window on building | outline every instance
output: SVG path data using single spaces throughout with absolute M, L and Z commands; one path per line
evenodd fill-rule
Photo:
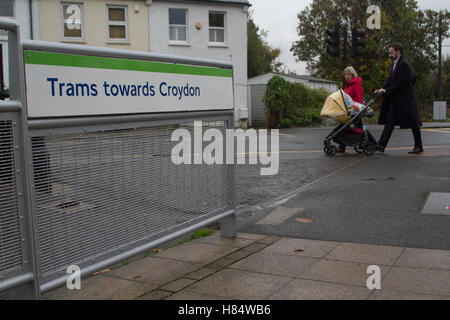
M 170 8 L 169 11 L 169 37 L 170 41 L 187 41 L 187 9 L 174 9 Z
M 63 28 L 63 38 L 70 39 L 83 39 L 83 5 L 79 3 L 63 3 L 62 6 Z
M 12 0 L 2 0 L 0 3 L 0 16 L 14 17 L 14 1 Z
M 209 42 L 216 43 L 224 43 L 225 41 L 225 13 L 217 12 L 209 12 Z
M 108 33 L 109 31 L 108 38 L 110 40 L 127 40 L 128 36 L 127 31 L 128 33 L 127 26 L 127 8 L 122 6 L 108 6 Z

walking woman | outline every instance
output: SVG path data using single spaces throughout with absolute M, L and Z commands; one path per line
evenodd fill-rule
M 345 92 L 350 95 L 354 102 L 363 103 L 364 90 L 362 84 L 362 78 L 358 77 L 358 75 L 356 71 L 352 66 L 349 66 L 344 69 L 345 86 L 344 91 Z
M 356 70 L 351 66 L 347 66 L 343 72 L 345 80 L 345 85 L 344 92 L 348 94 L 355 102 L 361 103 L 363 102 L 364 90 L 362 84 L 362 78 L 358 77 Z M 345 153 L 345 145 L 340 144 L 336 151 L 339 153 Z

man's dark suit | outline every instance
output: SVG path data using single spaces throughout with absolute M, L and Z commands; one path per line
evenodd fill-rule
M 399 125 L 401 129 L 411 128 L 413 133 L 416 147 L 422 149 L 422 144 L 420 130 L 422 123 L 419 115 L 413 87 L 414 76 L 409 63 L 407 59 L 401 56 L 394 70 L 392 65 L 387 82 L 382 86 L 386 91 L 383 101 L 379 119 L 379 124 L 384 124 L 385 126 L 381 137 L 379 143 L 382 147 L 386 147 L 395 125 Z

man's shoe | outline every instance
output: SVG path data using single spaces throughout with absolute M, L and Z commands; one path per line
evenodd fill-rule
M 423 148 L 421 147 L 414 147 L 413 150 L 408 152 L 410 154 L 414 154 L 423 153 Z
M 386 148 L 380 145 L 378 143 L 375 147 L 375 151 L 379 151 L 378 152 L 384 153 L 385 149 Z

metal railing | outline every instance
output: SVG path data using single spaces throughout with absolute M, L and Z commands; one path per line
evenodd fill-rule
M 68 265 L 80 266 L 82 277 L 218 221 L 222 222 L 222 236 L 235 237 L 234 165 L 174 165 L 171 160 L 171 151 L 175 143 L 171 139 L 172 131 L 182 128 L 191 133 L 194 129 L 194 120 L 202 120 L 205 128 L 214 128 L 224 133 L 226 129 L 234 128 L 234 109 L 224 110 L 182 112 L 29 119 L 26 111 L 25 74 L 23 51 L 29 49 L 99 56 L 129 58 L 154 61 L 231 68 L 230 64 L 204 60 L 126 51 L 28 41 L 20 42 L 17 22 L 11 19 L 0 18 L 0 29 L 9 30 L 10 101 L 0 101 L 0 298 L 40 298 L 42 293 L 63 285 L 69 276 L 66 272 Z

